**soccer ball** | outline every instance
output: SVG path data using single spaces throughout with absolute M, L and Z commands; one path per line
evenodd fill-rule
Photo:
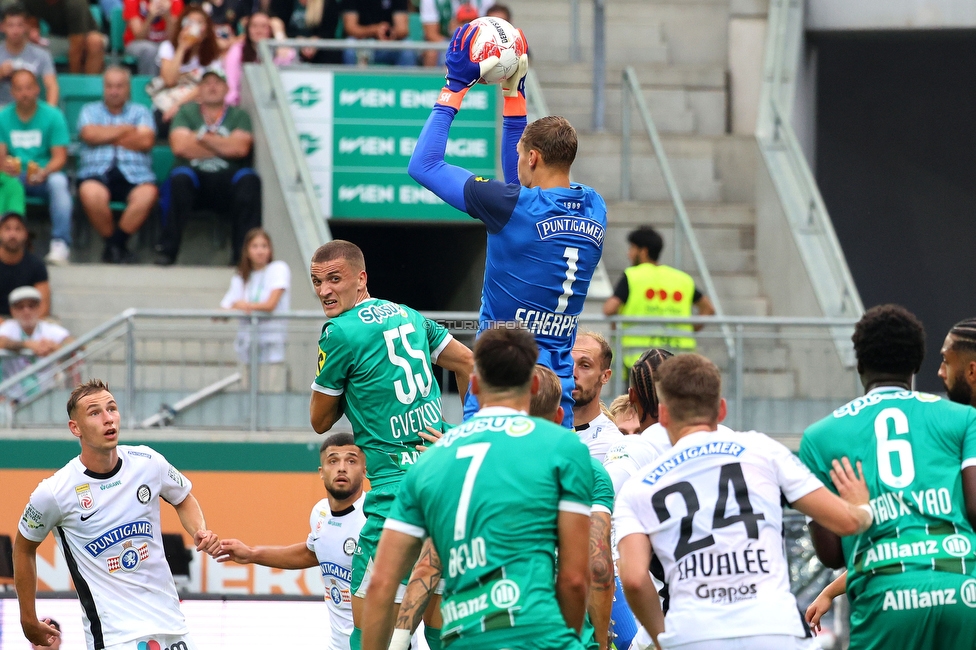
M 469 24 L 480 28 L 476 37 L 470 47 L 471 59 L 479 63 L 490 56 L 498 56 L 500 60 L 497 65 L 483 75 L 478 83 L 493 84 L 500 83 L 516 72 L 520 58 L 526 51 L 526 44 L 519 31 L 507 21 L 496 17 L 481 17 L 474 20 Z

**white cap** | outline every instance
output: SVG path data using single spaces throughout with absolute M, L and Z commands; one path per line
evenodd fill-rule
M 28 285 L 15 288 L 9 295 L 8 302 L 11 306 L 21 301 L 31 299 L 41 301 L 42 297 L 40 291 L 33 286 Z

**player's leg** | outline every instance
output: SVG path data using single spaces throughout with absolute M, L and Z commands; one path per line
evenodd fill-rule
M 614 599 L 611 614 L 611 627 L 612 641 L 618 650 L 628 650 L 638 630 L 638 624 L 626 600 L 619 577 L 616 577 Z

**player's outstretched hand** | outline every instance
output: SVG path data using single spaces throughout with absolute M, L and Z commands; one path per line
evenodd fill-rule
M 821 629 L 820 622 L 822 616 L 828 612 L 832 605 L 833 599 L 824 593 L 821 593 L 807 609 L 805 613 L 805 618 L 810 627 L 814 632 L 819 633 Z
M 443 432 L 429 426 L 426 427 L 426 432 L 420 432 L 419 436 L 429 443 L 434 444 L 443 436 Z M 425 445 L 416 445 L 415 447 L 417 451 L 422 452 L 420 453 L 427 451 L 429 447 Z
M 24 634 L 28 641 L 35 645 L 46 647 L 51 646 L 60 636 L 60 632 L 50 624 L 50 619 L 39 620 L 35 618 L 27 619 L 22 618 L 21 623 Z
M 251 562 L 252 553 L 252 549 L 240 541 L 235 539 L 225 539 L 220 541 L 219 548 L 217 552 L 214 556 L 217 562 L 222 563 L 232 561 L 239 564 L 247 564 Z
M 479 63 L 473 60 L 471 49 L 480 27 L 468 24 L 458 28 L 455 32 L 446 55 L 447 74 L 446 79 L 446 86 L 450 91 L 455 93 L 471 87 L 488 71 L 495 67 L 499 61 L 499 57 L 495 56 L 488 57 Z
M 525 79 L 528 69 L 528 54 L 524 52 L 519 58 L 518 66 L 515 72 L 501 83 L 504 96 L 509 97 L 525 97 Z M 523 51 L 527 52 L 527 41 L 521 29 L 518 29 L 519 38 L 523 44 Z
M 220 540 L 216 534 L 209 530 L 199 530 L 194 535 L 194 541 L 197 551 L 205 552 L 209 555 L 214 556 L 220 545 Z
M 856 506 L 868 504 L 870 499 L 870 494 L 865 481 L 861 462 L 857 461 L 857 473 L 855 471 L 846 455 L 839 461 L 834 458 L 830 472 L 831 480 L 837 489 L 839 496 L 849 503 Z

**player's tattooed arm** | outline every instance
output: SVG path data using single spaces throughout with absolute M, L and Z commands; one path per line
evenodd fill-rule
M 590 562 L 590 589 L 588 597 L 587 610 L 595 630 L 595 638 L 601 650 L 608 648 L 608 636 L 614 589 L 614 569 L 611 550 L 611 518 L 609 513 L 598 512 L 591 514 L 589 546 Z
M 399 630 L 408 630 L 411 634 L 416 631 L 442 574 L 442 565 L 440 559 L 429 538 L 424 543 L 421 553 L 409 579 L 404 597 L 399 612 L 395 627 Z

